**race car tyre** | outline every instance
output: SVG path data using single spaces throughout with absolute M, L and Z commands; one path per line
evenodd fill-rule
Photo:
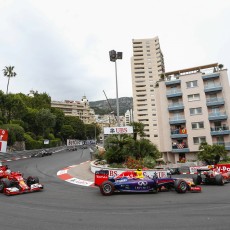
M 39 181 L 38 177 L 35 177 L 29 176 L 26 181 L 27 185 L 30 186 L 33 184 L 39 183 Z
M 100 186 L 100 190 L 103 195 L 108 196 L 112 195 L 114 193 L 115 187 L 113 183 L 109 181 L 104 181 Z
M 11 181 L 10 180 L 6 178 L 2 178 L 0 181 L 0 192 L 3 192 L 4 188 L 7 188 L 11 186 Z
M 174 182 L 175 191 L 178 193 L 185 193 L 187 191 L 188 187 L 187 183 L 186 182 L 186 181 L 179 179 Z
M 224 185 L 224 179 L 222 175 L 220 174 L 219 174 L 215 176 L 216 184 L 218 185 L 222 185 L 220 186 Z
M 202 183 L 202 179 L 200 175 L 193 175 L 193 181 L 195 185 L 200 185 Z

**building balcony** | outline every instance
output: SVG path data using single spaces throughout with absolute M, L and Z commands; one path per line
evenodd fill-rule
M 214 143 L 212 144 L 221 145 L 225 147 L 225 150 L 230 151 L 230 142 L 214 142 L 216 143 L 212 142 Z
M 205 93 L 214 92 L 222 91 L 222 86 L 219 84 L 215 84 L 213 85 L 207 85 L 204 87 L 204 91 Z
M 208 117 L 208 118 L 210 121 L 221 120 L 226 120 L 228 117 L 226 113 L 222 113 L 218 112 L 220 113 L 210 113 Z
M 207 80 L 217 78 L 219 78 L 220 74 L 221 73 L 214 73 L 205 75 L 202 76 L 203 80 Z
M 180 97 L 182 96 L 182 92 L 181 89 L 170 89 L 172 90 L 168 90 L 166 94 L 167 98 Z
M 188 137 L 187 133 L 187 129 L 185 128 L 181 129 L 183 128 L 179 129 L 175 129 L 171 130 L 171 137 L 172 139 L 181 138 L 187 138 Z
M 224 105 L 225 103 L 224 98 L 210 98 L 206 100 L 206 105 L 209 106 Z
M 172 152 L 177 153 L 183 153 L 190 152 L 189 148 L 188 148 L 187 144 L 179 143 L 174 143 L 172 146 Z
M 229 135 L 230 133 L 229 127 L 225 126 L 217 126 L 215 127 L 211 127 L 211 134 L 212 136 L 221 135 Z
M 183 103 L 171 103 L 173 104 L 169 104 L 168 109 L 169 111 L 182 110 L 184 109 L 184 107 Z
M 181 84 L 181 80 L 179 79 L 174 79 L 176 80 L 171 80 L 165 81 L 165 85 L 167 86 L 180 84 L 179 85 Z
M 182 124 L 186 123 L 185 117 L 183 116 L 177 116 L 170 118 L 169 121 L 170 124 Z

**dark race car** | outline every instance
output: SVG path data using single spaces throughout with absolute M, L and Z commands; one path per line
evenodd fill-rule
M 219 171 L 218 168 L 210 167 L 212 168 L 203 168 L 197 169 L 197 174 L 193 175 L 193 181 L 196 185 L 205 184 L 222 185 L 223 185 L 228 182 L 230 182 L 230 172 L 224 172 L 224 173 Z
M 125 176 L 121 175 L 117 177 L 108 177 L 110 178 L 103 177 L 104 181 L 99 185 L 101 193 L 106 196 L 112 195 L 115 192 L 134 192 L 143 193 L 150 192 L 157 193 L 158 191 L 169 190 L 174 190 L 178 193 L 184 193 L 188 191 L 195 192 L 200 192 L 201 190 L 200 186 L 195 186 L 193 182 L 190 180 L 186 181 L 183 179 L 179 179 L 168 177 L 170 178 L 157 178 L 157 175 L 152 178 L 151 178 L 147 176 L 142 177 L 134 176 L 132 171 L 129 176 L 127 172 L 126 171 Z
M 43 189 L 43 185 L 39 183 L 39 181 L 38 177 L 34 177 L 30 176 L 28 178 L 24 179 L 22 173 L 18 172 L 11 172 L 11 170 L 6 165 L 4 166 L 0 166 L 0 192 L 5 194 L 6 195 L 16 195 L 24 193 L 28 193 L 37 191 L 41 191 Z
M 43 157 L 52 155 L 54 153 L 50 150 L 46 150 L 44 149 L 42 150 L 37 152 L 31 155 L 31 157 Z

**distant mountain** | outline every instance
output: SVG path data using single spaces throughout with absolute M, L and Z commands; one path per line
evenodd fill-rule
M 115 115 L 117 111 L 116 100 L 117 99 L 108 99 L 108 101 L 106 100 L 102 100 L 91 102 L 89 102 L 91 108 L 94 109 L 96 115 L 97 114 L 102 115 L 111 113 L 113 110 Z M 132 109 L 133 107 L 133 98 L 131 97 L 123 97 L 119 98 L 119 113 L 120 115 L 124 115 L 126 111 Z M 111 109 L 110 107 L 111 105 Z

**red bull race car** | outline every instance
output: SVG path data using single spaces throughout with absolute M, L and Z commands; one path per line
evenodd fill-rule
M 101 175 L 102 180 L 100 180 L 100 184 L 96 184 L 99 185 L 101 194 L 107 196 L 111 195 L 115 192 L 129 192 L 142 193 L 151 192 L 156 193 L 161 191 L 170 190 L 174 190 L 178 193 L 186 193 L 187 191 L 194 192 L 201 192 L 201 187 L 197 186 L 193 183 L 192 179 L 179 179 L 169 177 L 167 178 L 159 178 L 155 176 L 151 178 L 148 176 L 141 175 L 141 172 L 127 171 L 123 173 L 116 177 L 108 177 L 108 170 L 103 170 L 96 172 L 97 175 Z
M 37 191 L 41 191 L 43 189 L 43 185 L 39 183 L 39 181 L 38 177 L 34 177 L 30 176 L 27 178 L 23 178 L 23 174 L 19 172 L 13 172 L 7 167 L 9 166 L 3 165 L 5 166 L 0 166 L 0 192 L 5 194 L 6 195 L 16 195 L 24 193 L 28 193 Z

